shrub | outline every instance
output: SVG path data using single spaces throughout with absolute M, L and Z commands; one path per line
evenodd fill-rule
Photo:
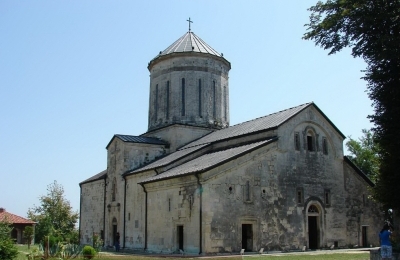
M 10 235 L 12 228 L 9 223 L 4 221 L 0 221 L 0 259 L 5 260 L 11 260 L 15 258 L 18 254 L 18 250 L 10 236 Z
M 93 258 L 96 254 L 96 250 L 92 247 L 87 245 L 87 246 L 84 247 L 82 251 L 82 256 L 83 254 L 84 259 L 89 259 Z

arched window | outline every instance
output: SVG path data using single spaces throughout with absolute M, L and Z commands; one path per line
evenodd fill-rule
M 315 151 L 315 135 L 313 131 L 309 130 L 307 132 L 307 150 L 310 151 Z
M 319 212 L 318 208 L 314 205 L 312 205 L 308 208 L 308 212 L 311 213 L 319 213 Z

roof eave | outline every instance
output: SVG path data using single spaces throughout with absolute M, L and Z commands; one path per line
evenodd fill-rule
M 201 170 L 195 171 L 193 171 L 176 176 L 169 176 L 164 178 L 142 182 L 138 183 L 142 185 L 146 184 L 165 180 L 182 177 L 185 176 L 196 174 L 200 174 L 204 172 L 208 171 L 219 166 L 237 158 L 242 156 L 243 154 L 248 153 L 249 153 L 262 147 L 270 144 L 278 140 L 278 137 L 273 137 L 265 143 L 242 152 L 238 154 L 220 162 L 211 166 L 205 168 Z
M 150 72 L 154 65 L 160 62 L 174 57 L 191 56 L 200 56 L 198 55 L 204 56 L 208 56 L 212 58 L 216 59 L 226 64 L 230 71 L 231 67 L 231 63 L 226 59 L 222 56 L 217 56 L 213 54 L 192 51 L 190 52 L 175 52 L 163 55 L 159 55 L 154 58 L 148 63 L 148 67 L 147 67 Z

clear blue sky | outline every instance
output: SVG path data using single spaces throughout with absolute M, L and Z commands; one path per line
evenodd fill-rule
M 1 147 L 0 166 L 0 207 L 5 207 L 7 211 L 26 217 L 28 209 L 39 204 L 39 197 L 46 194 L 46 187 L 55 180 L 64 187 L 66 196 L 75 210 L 79 210 L 79 183 L 106 168 L 106 146 L 114 134 L 139 135 L 147 131 L 149 77 L 148 62 L 187 31 L 189 17 L 193 20 L 192 31 L 229 60 L 233 66 L 230 72 L 230 120 L 232 125 L 305 103 L 314 101 L 319 107 L 344 134 L 356 138 L 361 137 L 361 129 L 373 126 L 366 117 L 373 112 L 366 91 L 366 83 L 360 79 L 366 65 L 362 60 L 351 58 L 350 50 L 331 56 L 312 42 L 301 40 L 310 13 L 306 10 L 318 0 L 264 1 L 203 0 L 199 1 L 167 0 L 151 1 L 25 1 L 3 0 L 0 4 L 0 140 Z

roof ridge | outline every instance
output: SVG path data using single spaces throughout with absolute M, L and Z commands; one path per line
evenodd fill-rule
M 298 108 L 302 106 L 307 106 L 311 104 L 314 104 L 314 102 L 309 102 L 307 103 L 306 103 L 296 106 L 279 111 L 263 116 L 257 117 L 253 119 L 242 122 L 231 126 L 229 127 L 232 127 L 244 124 L 252 121 L 256 121 L 256 120 L 270 116 L 287 111 L 291 110 L 292 109 Z

